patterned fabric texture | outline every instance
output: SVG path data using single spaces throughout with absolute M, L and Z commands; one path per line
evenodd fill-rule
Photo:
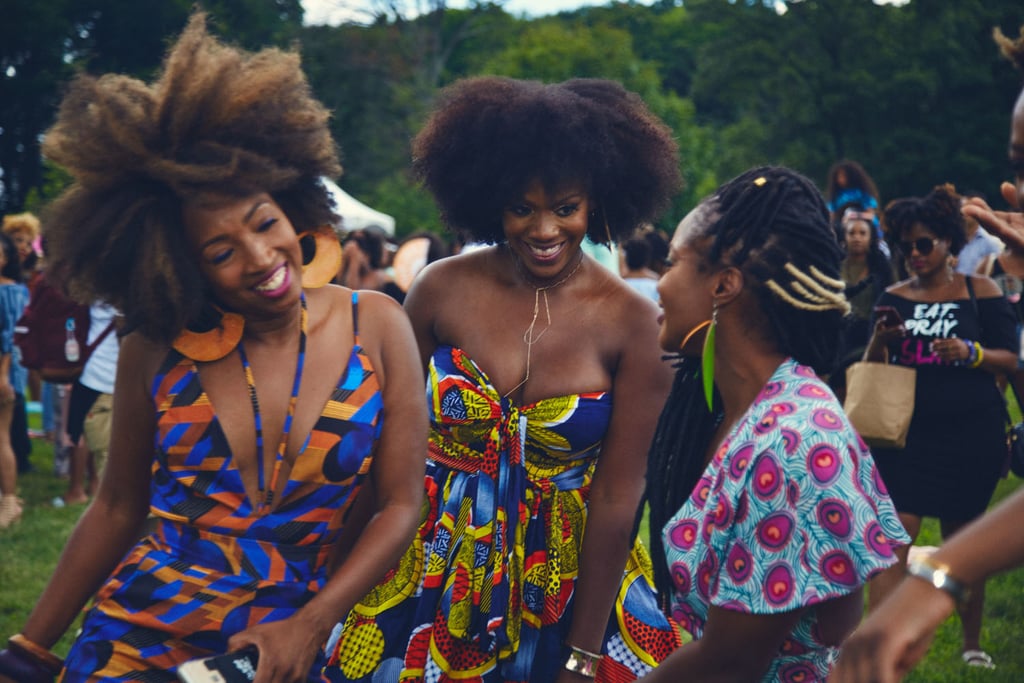
M 225 651 L 227 638 L 258 623 L 285 620 L 312 598 L 325 582 L 327 561 L 349 506 L 369 470 L 382 422 L 382 400 L 374 370 L 357 341 L 347 365 L 298 456 L 277 506 L 264 516 L 255 516 L 216 413 L 202 386 L 194 363 L 173 351 L 154 381 L 154 399 L 158 417 L 152 477 L 152 512 L 159 520 L 158 530 L 133 548 L 101 590 L 67 659 L 63 681 L 99 680 L 165 682 L 176 681 L 175 667 L 188 660 Z M 308 678 L 319 682 L 324 659 L 320 655 Z
M 435 351 L 429 367 L 428 393 L 431 415 L 426 501 L 421 526 L 411 548 L 386 578 L 350 613 L 332 654 L 327 676 L 336 681 L 549 681 L 555 679 L 569 652 L 562 647 L 569 625 L 590 481 L 612 410 L 611 395 L 600 392 L 549 398 L 521 408 L 499 395 L 484 372 L 460 349 L 442 346 Z M 641 676 L 679 644 L 679 633 L 658 610 L 652 586 L 650 560 L 638 542 L 629 558 L 607 631 L 599 681 L 628 681 Z
M 687 502 L 663 528 L 667 560 L 675 587 L 672 616 L 695 638 L 701 638 L 710 606 L 754 614 L 773 614 L 796 610 L 848 594 L 895 561 L 894 546 L 909 543 L 868 450 L 850 424 L 830 389 L 808 368 L 790 359 L 780 365 L 748 410 L 719 447 Z M 816 610 L 807 610 L 784 642 L 762 681 L 825 681 L 838 651 L 819 640 Z

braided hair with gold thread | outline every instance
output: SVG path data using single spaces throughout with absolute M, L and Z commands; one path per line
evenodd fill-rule
M 703 234 L 694 237 L 705 270 L 725 264 L 739 269 L 754 292 L 767 324 L 766 342 L 821 374 L 833 368 L 845 314 L 850 310 L 839 274 L 842 253 L 829 222 L 828 212 L 821 194 L 808 178 L 783 167 L 758 167 L 744 173 L 720 187 L 713 195 L 704 200 L 713 216 Z M 661 415 L 649 454 L 647 481 L 652 557 L 665 555 L 660 530 L 690 495 L 704 468 L 704 453 L 723 413 L 717 393 L 710 411 L 703 396 L 700 360 L 680 357 L 673 387 Z M 663 608 L 672 593 L 672 581 L 664 562 L 655 562 L 655 579 Z

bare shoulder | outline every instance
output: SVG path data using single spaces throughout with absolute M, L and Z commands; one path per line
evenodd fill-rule
M 168 344 L 153 340 L 136 331 L 128 333 L 121 339 L 118 360 L 118 376 L 130 377 L 141 381 L 141 388 L 147 392 L 160 368 L 170 352 L 171 348 Z
M 657 319 L 661 308 L 649 298 L 641 294 L 631 287 L 620 277 L 601 266 L 597 273 L 595 291 L 600 292 L 605 299 L 604 314 L 617 324 L 622 325 L 631 330 L 641 327 L 657 328 Z
M 969 277 L 975 291 L 976 296 L 980 298 L 992 298 L 1003 295 L 1002 291 L 998 284 L 993 279 L 986 276 L 976 275 L 970 275 Z
M 911 279 L 907 279 L 895 283 L 887 287 L 885 291 L 888 293 L 905 297 L 910 288 Z

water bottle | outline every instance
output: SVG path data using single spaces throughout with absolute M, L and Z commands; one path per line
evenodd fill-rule
M 70 363 L 77 363 L 80 356 L 80 349 L 79 344 L 75 336 L 75 318 L 69 317 L 66 321 L 65 327 L 66 331 L 66 339 L 64 347 L 64 352 L 66 360 Z

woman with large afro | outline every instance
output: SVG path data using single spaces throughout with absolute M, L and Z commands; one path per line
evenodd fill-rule
M 671 379 L 657 346 L 657 307 L 580 249 L 585 236 L 603 244 L 625 237 L 663 212 L 679 185 L 677 149 L 669 129 L 636 96 L 611 81 L 579 79 L 553 85 L 484 76 L 459 82 L 447 89 L 413 145 L 413 167 L 435 198 L 447 224 L 487 246 L 430 264 L 413 283 L 406 300 L 427 378 L 430 421 L 426 506 L 414 544 L 390 575 L 351 611 L 334 652 L 330 676 L 342 680 L 438 680 L 523 681 L 630 680 L 646 672 L 671 650 L 679 639 L 655 603 L 646 553 L 633 539 L 634 518 L 644 486 L 645 452 Z
M 109 458 L 98 494 L 69 539 L 54 574 L 25 625 L 0 656 L 3 680 L 169 681 L 187 660 L 252 647 L 258 651 L 257 683 L 321 680 L 324 644 L 333 626 L 407 548 L 420 510 L 426 417 L 414 336 L 403 310 L 387 296 L 324 285 L 339 269 L 337 239 L 320 229 L 335 218 L 320 177 L 340 172 L 324 109 L 312 97 L 296 55 L 269 49 L 251 55 L 221 44 L 206 34 L 204 14 L 195 15 L 170 52 L 158 79 L 151 85 L 121 75 L 76 78 L 43 145 L 47 155 L 74 175 L 75 182 L 58 201 L 46 223 L 51 265 L 81 300 L 104 300 L 124 312 L 129 333 L 121 340 Z M 97 596 L 64 663 L 49 651 L 93 594 Z M 344 523 L 350 504 L 362 487 L 373 490 L 376 507 L 360 527 Z M 156 518 L 156 531 L 138 540 L 149 512 Z

